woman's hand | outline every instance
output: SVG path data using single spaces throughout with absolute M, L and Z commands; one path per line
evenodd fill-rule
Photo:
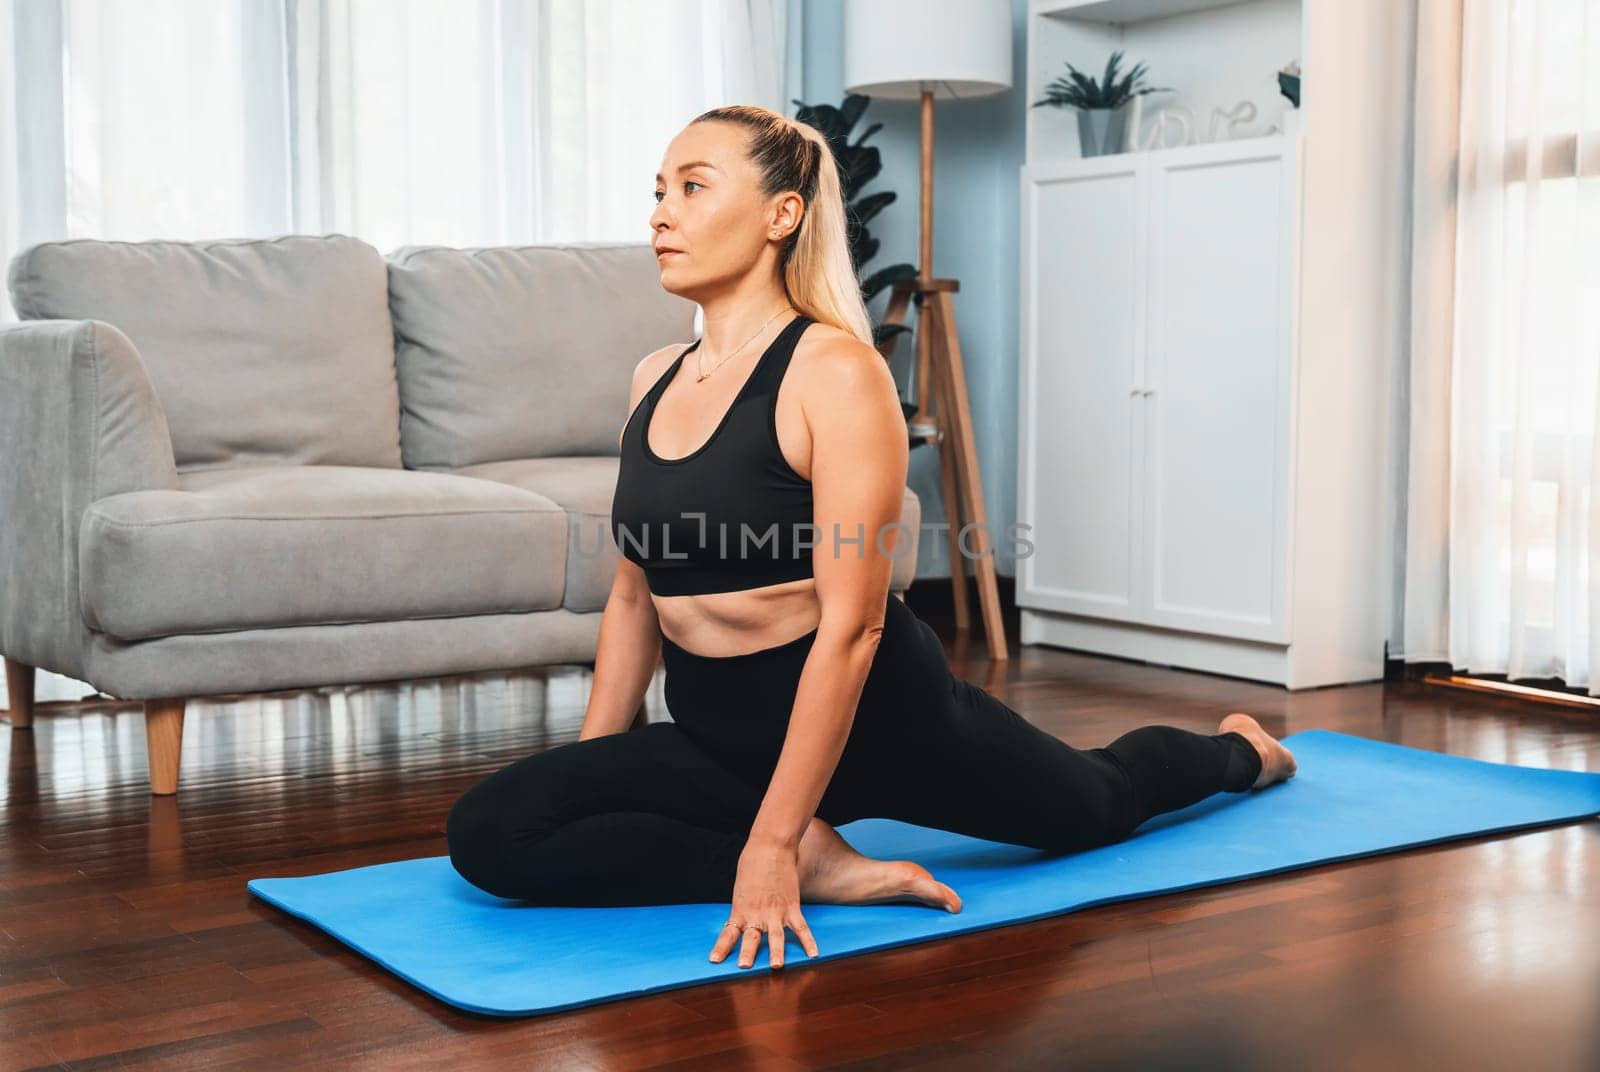
M 809 957 L 819 956 L 818 948 L 800 911 L 797 849 L 753 840 L 746 844 L 739 861 L 730 916 L 711 952 L 710 961 L 721 963 L 735 943 L 742 940 L 739 961 L 740 968 L 752 967 L 764 933 L 768 936 L 770 967 L 775 970 L 784 966 L 785 928 L 793 930 Z

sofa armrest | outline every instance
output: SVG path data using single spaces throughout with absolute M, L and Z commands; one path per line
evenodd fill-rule
M 123 332 L 101 321 L 57 319 L 0 324 L 0 519 L 0 652 L 23 663 L 79 677 L 89 634 L 82 617 L 78 581 L 78 530 L 85 507 L 103 497 L 129 491 L 178 488 L 169 426 L 138 352 Z
M 905 526 L 901 536 L 902 543 L 896 548 L 896 555 L 891 574 L 890 591 L 903 596 L 915 579 L 917 560 L 920 549 L 920 532 L 922 513 L 920 499 L 909 486 L 904 490 L 900 523 Z

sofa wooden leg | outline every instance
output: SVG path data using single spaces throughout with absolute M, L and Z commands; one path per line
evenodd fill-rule
M 150 787 L 153 795 L 171 795 L 177 792 L 185 702 L 184 698 L 143 701 L 147 742 Z
M 4 661 L 9 707 L 9 721 L 14 730 L 26 729 L 31 727 L 34 712 L 35 668 L 6 657 Z

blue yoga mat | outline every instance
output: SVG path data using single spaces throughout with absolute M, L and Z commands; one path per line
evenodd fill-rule
M 864 819 L 838 827 L 841 834 L 866 856 L 915 859 L 963 896 L 960 914 L 918 905 L 802 906 L 821 953 L 814 961 L 788 936 L 785 972 L 852 955 L 1061 914 L 1090 906 L 1229 882 L 1410 847 L 1600 814 L 1600 774 L 1498 764 L 1314 729 L 1283 738 L 1299 763 L 1296 778 L 1249 794 L 1221 794 L 1151 820 L 1123 842 L 1062 857 L 886 819 Z M 455 1007 L 489 1015 L 523 1016 L 770 971 L 764 945 L 753 968 L 739 969 L 736 952 L 717 965 L 707 959 L 730 906 L 726 903 L 617 908 L 540 907 L 494 898 L 467 884 L 443 855 L 304 877 L 256 878 L 247 887 L 261 899 L 316 925 L 409 982 Z

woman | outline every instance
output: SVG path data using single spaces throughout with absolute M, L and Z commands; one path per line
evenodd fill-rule
M 959 912 L 960 896 L 915 863 L 863 858 L 833 828 L 860 817 L 879 816 L 1062 853 L 1122 840 L 1146 819 L 1223 791 L 1240 792 L 1294 775 L 1294 758 L 1247 714 L 1230 713 L 1211 736 L 1166 726 L 1142 726 L 1102 748 L 1078 750 L 1037 728 L 991 695 L 952 674 L 938 636 L 889 590 L 909 449 L 896 385 L 876 348 L 850 256 L 840 181 L 827 141 L 813 128 L 759 107 L 726 107 L 701 114 L 668 145 L 651 222 L 663 287 L 700 304 L 705 320 L 701 339 L 648 354 L 634 372 L 612 519 L 622 556 L 602 619 L 592 691 L 579 741 L 522 758 L 473 786 L 452 808 L 446 829 L 453 866 L 489 894 L 547 904 L 605 906 L 691 902 L 732 902 L 709 959 L 720 963 L 736 943 L 748 968 L 766 934 L 771 968 L 782 968 L 787 927 L 811 957 L 819 952 L 800 910 L 801 901 L 853 904 L 908 900 Z M 660 659 L 665 660 L 665 698 L 673 719 L 627 731 Z

